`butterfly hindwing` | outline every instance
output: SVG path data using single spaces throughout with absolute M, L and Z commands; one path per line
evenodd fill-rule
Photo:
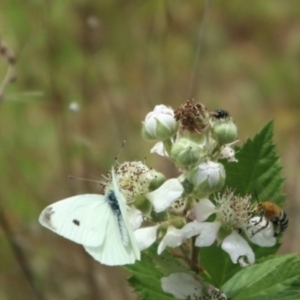
M 140 251 L 137 244 L 136 239 L 134 235 L 133 230 L 128 218 L 128 208 L 126 204 L 126 200 L 125 198 L 119 189 L 119 186 L 114 172 L 112 169 L 112 179 L 114 190 L 116 197 L 118 200 L 120 209 L 123 219 L 125 227 L 127 230 L 129 243 L 137 260 L 140 260 Z
M 106 235 L 103 242 L 101 246 L 95 247 L 84 247 L 85 249 L 94 259 L 107 265 L 121 265 L 130 264 L 134 263 L 137 258 L 133 250 L 131 243 L 124 245 L 123 239 L 120 232 L 119 228 L 119 224 L 117 220 L 117 216 L 111 215 L 108 220 Z

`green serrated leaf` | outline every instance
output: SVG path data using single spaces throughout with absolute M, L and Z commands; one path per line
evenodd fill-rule
M 270 200 L 282 206 L 285 198 L 282 192 L 283 182 L 284 181 L 281 175 L 282 168 L 279 162 L 279 158 L 276 153 L 274 145 L 272 141 L 273 137 L 273 122 L 269 122 L 253 139 L 248 139 L 236 156 L 238 163 L 224 163 L 226 171 L 226 181 L 227 185 L 235 188 L 236 192 L 242 195 L 249 193 L 257 193 L 259 201 Z
M 165 276 L 167 272 L 165 271 L 163 267 L 159 268 L 156 257 L 157 257 L 156 251 L 157 245 L 155 245 L 142 254 L 142 259 L 133 265 L 127 265 L 125 268 L 130 272 L 131 276 L 128 280 L 129 283 L 133 288 L 142 298 L 144 300 L 160 299 L 163 300 L 174 300 L 175 298 L 171 295 L 166 293 L 162 290 L 161 283 L 161 278 Z M 169 264 L 171 264 L 171 260 L 172 259 L 168 258 Z
M 194 275 L 194 273 L 185 266 L 183 266 L 181 262 L 169 253 L 170 252 L 165 251 L 163 255 L 153 255 L 151 256 L 154 262 L 155 260 L 156 268 L 159 270 L 166 276 L 167 276 L 173 273 L 181 272 L 190 273 Z
M 243 269 L 232 277 L 222 288 L 226 295 L 233 300 L 250 300 L 283 299 L 287 299 L 296 300 L 299 295 L 300 281 L 300 262 L 296 255 L 285 255 L 283 256 L 276 256 L 265 260 L 257 264 Z

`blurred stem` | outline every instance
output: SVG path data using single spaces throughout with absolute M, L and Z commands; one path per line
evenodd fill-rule
M 14 256 L 22 271 L 26 279 L 34 294 L 36 299 L 40 300 L 44 299 L 37 286 L 35 283 L 34 277 L 30 268 L 30 266 L 25 254 L 22 248 L 17 241 L 6 218 L 2 208 L 0 206 L 0 226 L 1 226 L 8 241 L 12 249 Z
M 5 44 L 0 41 L 0 55 L 4 56 L 6 58 L 8 65 L 7 71 L 5 76 L 3 80 L 0 84 L 0 101 L 3 100 L 5 92 L 6 87 L 12 82 L 15 80 L 15 61 L 16 61 L 14 53 L 7 48 Z
M 194 90 L 195 83 L 199 67 L 200 55 L 203 47 L 204 33 L 205 25 L 209 8 L 210 4 L 210 0 L 206 0 L 202 18 L 200 26 L 198 41 L 197 46 L 193 71 L 191 76 L 190 83 L 188 89 L 188 99 L 192 98 L 195 91 Z
M 200 248 L 195 246 L 196 237 L 194 235 L 191 239 L 191 250 L 192 248 L 190 263 L 190 267 L 194 272 L 198 274 L 199 272 L 199 261 L 198 256 L 199 258 L 199 252 Z

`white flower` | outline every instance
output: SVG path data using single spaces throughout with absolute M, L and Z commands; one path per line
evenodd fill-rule
M 167 232 L 161 241 L 158 247 L 157 253 L 160 255 L 165 249 L 167 246 L 170 247 L 174 248 L 180 246 L 185 239 L 186 239 L 184 233 L 183 234 L 182 230 L 178 229 L 173 226 L 169 226 Z
M 217 212 L 216 206 L 208 199 L 201 199 L 199 203 L 196 204 L 192 210 L 188 212 L 188 216 L 191 220 L 195 220 L 199 222 L 201 222 L 205 220 L 212 214 Z
M 133 203 L 136 196 L 141 195 L 148 192 L 148 188 L 150 183 L 155 177 L 155 171 L 151 170 L 144 164 L 140 161 L 129 161 L 121 164 L 117 166 L 115 173 L 122 193 L 126 199 L 128 203 Z
M 153 226 L 142 228 L 135 230 L 134 234 L 140 251 L 141 251 L 148 248 L 149 247 L 156 241 L 157 236 L 157 230 L 159 227 L 159 225 L 155 225 L 157 226 Z
M 164 292 L 172 294 L 175 298 L 180 299 L 199 299 L 202 295 L 202 290 L 203 286 L 200 281 L 190 274 L 182 272 L 178 273 L 174 273 L 166 277 L 161 278 L 161 280 L 162 288 Z
M 221 159 L 227 159 L 229 163 L 230 162 L 238 162 L 238 161 L 235 157 L 235 153 L 234 148 L 233 150 L 230 146 L 226 145 L 224 147 L 223 146 L 220 154 L 219 157 Z
M 127 212 L 130 223 L 133 230 L 134 230 L 138 229 L 141 225 L 143 221 L 143 219 L 142 212 L 134 207 L 135 206 L 131 206 L 128 210 Z
M 182 231 L 187 238 L 198 235 L 195 242 L 195 245 L 201 247 L 210 246 L 213 242 L 219 238 L 218 233 L 221 227 L 230 233 L 221 242 L 222 249 L 228 253 L 233 263 L 237 263 L 239 258 L 245 256 L 250 264 L 254 264 L 254 253 L 248 244 L 238 232 L 237 229 L 245 229 L 249 224 L 249 215 L 251 215 L 251 207 L 250 196 L 243 197 L 235 196 L 233 192 L 228 189 L 216 199 L 217 207 L 207 199 L 200 200 L 200 202 L 194 206 L 193 210 L 188 214 L 193 218 L 194 222 L 189 223 L 182 228 Z M 214 213 L 216 214 L 216 218 L 214 222 L 202 222 Z
M 215 241 L 217 237 L 217 234 L 222 224 L 218 221 L 214 222 L 202 222 L 200 223 L 196 221 L 186 224 L 182 229 L 182 231 L 187 239 L 193 236 L 198 235 L 195 242 L 195 246 L 200 247 L 204 247 L 211 246 Z
M 182 194 L 184 190 L 183 186 L 181 184 L 178 179 L 170 179 L 166 181 L 159 187 L 159 188 L 149 193 L 145 194 L 146 198 L 151 202 L 154 208 L 157 213 L 161 212 L 165 210 L 173 204 Z
M 177 123 L 174 117 L 174 111 L 170 108 L 169 108 L 164 105 L 157 105 L 152 112 L 148 113 L 143 124 L 143 136 L 148 139 L 165 140 L 171 137 L 176 133 L 177 129 Z
M 237 263 L 239 258 L 242 257 L 246 256 L 248 260 L 249 264 L 253 264 L 255 260 L 255 258 L 254 254 L 252 250 L 245 239 L 236 231 L 234 229 L 231 234 L 224 239 L 221 246 L 223 250 L 227 252 L 230 256 L 231 259 L 233 263 Z
M 188 180 L 195 186 L 195 190 L 197 194 L 202 195 L 206 195 L 221 189 L 225 182 L 225 170 L 222 164 L 215 162 L 211 161 L 207 161 L 200 164 L 189 172 L 187 175 Z
M 245 229 L 245 232 L 248 237 L 251 241 L 253 243 L 258 245 L 262 247 L 271 247 L 275 245 L 276 243 L 276 238 L 274 235 L 274 229 L 273 224 L 269 221 L 268 221 L 263 217 L 256 216 L 252 218 L 251 218 L 249 222 L 249 226 Z
M 150 153 L 155 153 L 161 156 L 167 157 L 169 156 L 166 150 L 165 149 L 163 142 L 157 142 L 152 148 L 150 151 Z

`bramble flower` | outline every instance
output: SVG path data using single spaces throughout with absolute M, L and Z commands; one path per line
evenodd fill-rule
M 174 178 L 175 179 L 170 179 L 166 181 L 157 189 L 149 193 L 145 194 L 147 198 L 152 204 L 154 208 L 154 209 L 157 213 L 161 212 L 165 210 L 173 204 L 182 194 L 184 190 L 184 189 L 179 180 Z
M 210 115 L 203 104 L 195 102 L 195 99 L 189 99 L 176 110 L 175 111 L 175 119 L 181 124 L 179 129 L 181 134 L 186 133 L 184 134 L 192 133 L 190 134 L 197 133 L 202 133 L 206 131 L 209 127 L 209 123 Z
M 148 192 L 148 188 L 151 182 L 151 181 L 155 179 L 155 171 L 149 169 L 146 165 L 139 161 L 132 161 L 128 162 L 125 162 L 117 166 L 115 173 L 120 187 L 120 189 L 127 201 L 127 203 L 132 203 L 137 195 L 140 195 Z
M 159 227 L 159 225 L 154 225 L 156 226 L 152 226 L 141 228 L 140 228 L 134 231 L 134 234 L 140 251 L 144 250 L 151 246 L 156 240 L 157 236 L 157 231 Z
M 170 138 L 176 133 L 177 129 L 177 123 L 174 117 L 174 111 L 170 108 L 169 108 L 164 105 L 157 105 L 152 112 L 148 113 L 143 123 L 143 127 L 142 131 L 143 135 L 146 139 L 153 140 L 160 140 L 162 141 Z
M 255 258 L 252 250 L 245 239 L 240 235 L 239 230 L 247 230 L 249 223 L 249 219 L 252 212 L 251 201 L 251 196 L 240 197 L 235 195 L 232 191 L 226 190 L 223 194 L 219 194 L 216 200 L 216 205 L 215 205 L 207 199 L 200 200 L 195 206 L 189 216 L 195 221 L 185 225 L 182 229 L 187 238 L 197 235 L 195 245 L 199 247 L 206 247 L 212 245 L 216 239 L 221 243 L 221 248 L 229 254 L 233 263 L 237 263 L 239 258 L 246 256 L 249 263 L 253 265 Z M 216 214 L 215 222 L 204 222 L 211 214 Z
M 217 289 L 211 285 L 207 285 L 206 283 L 201 282 L 194 276 L 189 273 L 181 272 L 173 273 L 166 277 L 161 278 L 161 283 L 163 291 L 167 293 L 172 294 L 176 299 L 185 300 L 227 300 L 226 296 L 221 290 Z
M 161 278 L 161 283 L 163 291 L 167 293 L 172 294 L 175 298 L 180 299 L 199 299 L 202 295 L 203 284 L 193 276 L 190 274 L 182 272 L 178 273 L 174 273 L 166 277 Z
M 170 227 L 169 225 L 167 232 L 161 241 L 158 247 L 157 253 L 160 255 L 165 249 L 167 246 L 170 247 L 174 248 L 180 246 L 182 243 L 186 238 L 183 231 L 180 229 L 178 229 L 171 225 Z

